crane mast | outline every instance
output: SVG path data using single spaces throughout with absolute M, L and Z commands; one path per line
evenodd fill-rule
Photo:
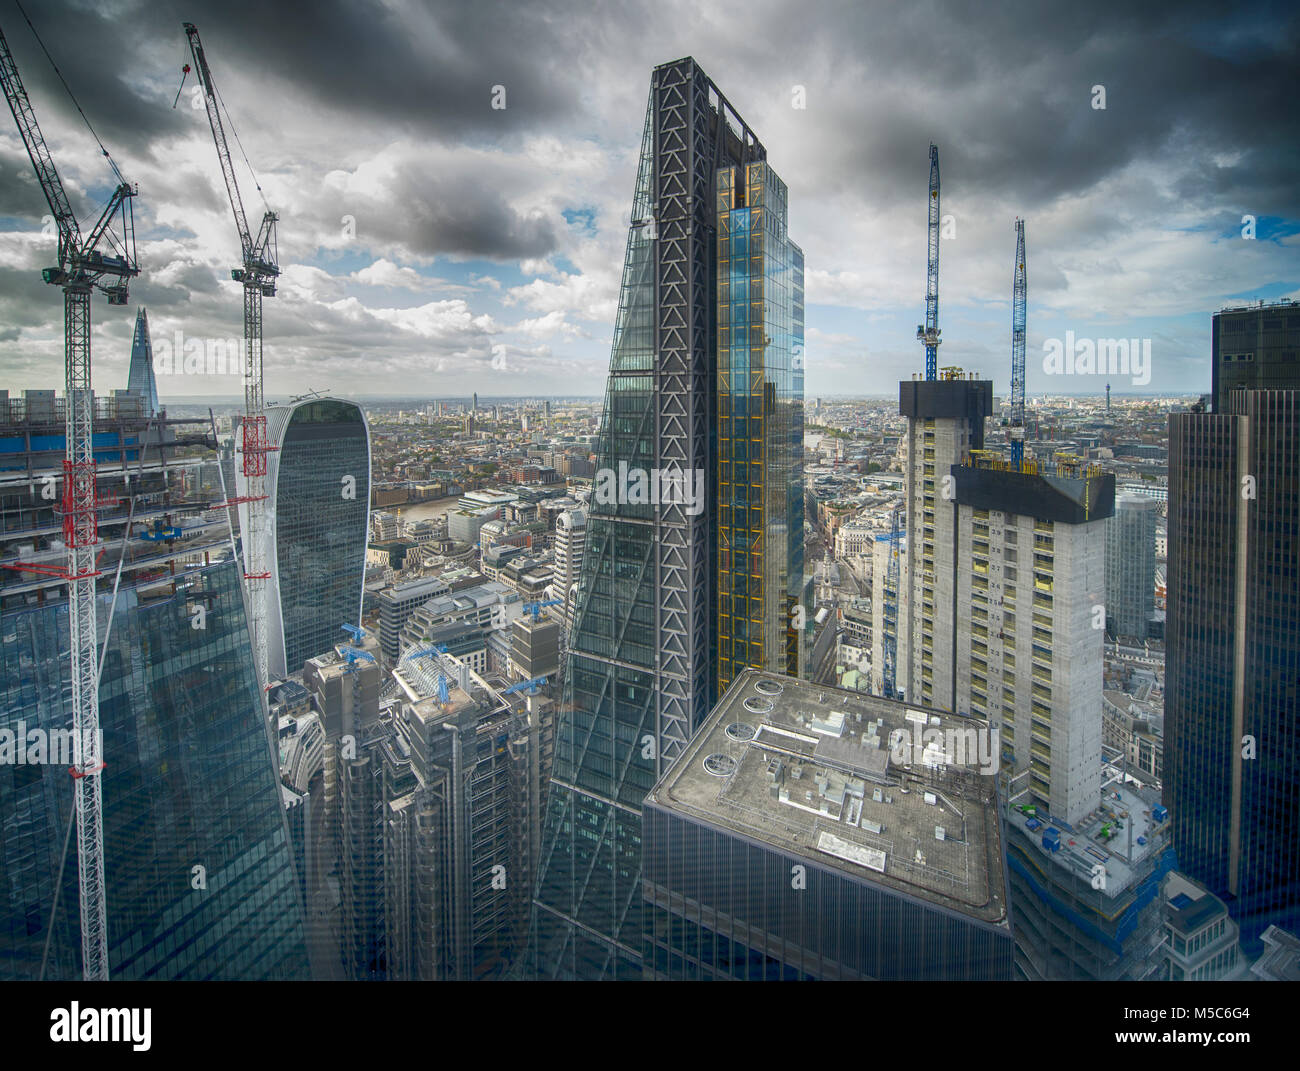
M 1026 358 L 1025 347 L 1027 284 L 1024 221 L 1018 218 L 1015 222 L 1016 244 L 1016 254 L 1013 284 L 1012 319 L 1012 374 L 1010 435 L 1012 464 L 1017 471 L 1023 462 L 1025 433 L 1024 424 Z
M 940 186 L 940 178 L 937 146 L 932 142 L 929 147 L 930 168 L 928 198 L 927 239 L 928 248 L 926 298 L 926 323 L 917 327 L 917 337 L 923 344 L 925 351 L 925 380 L 930 381 L 937 379 L 937 346 L 941 343 L 938 321 L 939 292 L 938 287 L 939 264 Z
M 275 280 L 281 272 L 277 263 L 276 233 L 277 215 L 267 210 L 256 235 L 250 233 L 221 116 L 218 97 L 198 31 L 193 23 L 183 23 L 194 63 L 241 244 L 242 265 L 231 272 L 233 280 L 243 285 L 245 414 L 241 426 L 242 471 L 245 478 L 244 494 L 231 500 L 229 504 L 247 504 L 246 523 L 243 533 L 244 573 L 249 599 L 251 636 L 259 683 L 263 690 L 268 683 L 267 584 L 269 573 L 263 535 L 268 531 L 264 481 L 267 471 L 267 454 L 274 449 L 268 439 L 263 393 L 263 297 L 275 296 Z
M 8 103 L 58 229 L 58 265 L 42 270 L 44 282 L 63 288 L 65 355 L 65 442 L 63 511 L 63 537 L 68 557 L 66 568 L 54 574 L 68 580 L 72 702 L 75 758 L 69 771 L 74 779 L 83 978 L 106 981 L 109 974 L 102 826 L 102 746 L 98 701 L 99 665 L 96 610 L 97 480 L 92 442 L 93 416 L 90 296 L 95 288 L 106 294 L 109 305 L 127 305 L 129 279 L 138 274 L 131 203 L 138 190 L 121 181 L 88 236 L 84 240 L 8 45 L 0 31 L 0 77 Z M 97 246 L 121 219 L 120 255 L 104 255 Z

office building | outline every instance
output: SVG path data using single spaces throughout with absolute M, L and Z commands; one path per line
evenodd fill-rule
M 345 977 L 361 981 L 381 976 L 383 955 L 382 842 L 374 818 L 379 806 L 377 783 L 371 776 L 377 763 L 372 744 L 379 715 L 381 675 L 374 638 L 365 636 L 360 655 L 349 655 L 342 644 L 305 662 L 302 678 L 319 716 L 324 739 L 322 748 L 323 806 L 320 819 L 321 849 L 331 858 L 339 899 L 339 932 L 335 937 Z
M 494 632 L 509 636 L 510 625 L 521 615 L 523 603 L 520 596 L 500 581 L 488 581 L 426 599 L 408 616 L 400 634 L 401 650 L 417 646 L 428 646 L 435 643 L 434 637 L 440 629 L 463 623 L 475 627 L 484 646 Z M 473 668 L 480 672 L 487 671 L 487 663 Z
M 1001 734 L 1003 763 L 1014 773 L 1029 772 L 1028 792 L 1053 818 L 1074 825 L 1096 810 L 1100 785 L 1103 725 L 1104 614 L 1106 521 L 1113 514 L 1114 477 L 1063 453 L 1053 463 L 1033 462 L 1016 472 L 992 452 L 974 450 L 966 463 L 952 466 L 955 575 L 935 574 L 934 652 L 955 649 L 951 696 L 936 696 L 937 706 L 988 718 Z M 950 637 L 940 632 L 938 605 L 950 601 L 955 627 Z M 942 671 L 937 655 L 922 666 L 922 695 L 930 672 L 938 679 Z
M 718 666 L 719 497 L 713 487 L 725 459 L 736 488 L 726 569 L 738 576 L 742 549 L 753 574 L 767 579 L 771 548 L 752 541 L 762 502 L 770 508 L 757 530 L 786 521 L 751 468 L 741 495 L 739 425 L 721 431 L 718 416 L 751 419 L 765 449 L 788 448 L 782 435 L 799 435 L 793 401 L 799 260 L 785 239 L 780 185 L 766 170 L 763 145 L 692 58 L 686 58 L 655 68 L 645 120 L 586 531 L 586 540 L 569 651 L 533 923 L 533 969 L 540 978 L 612 979 L 641 977 L 640 803 L 652 785 L 680 755 L 713 704 Z M 764 349 L 740 335 L 750 313 L 719 314 L 720 264 L 734 302 L 749 300 L 750 277 L 734 258 L 718 216 L 726 173 L 733 173 L 730 212 L 742 207 L 752 181 L 763 204 L 734 219 L 757 255 L 760 237 L 773 236 L 772 256 L 758 265 L 762 280 L 773 279 L 770 309 L 782 308 L 781 322 L 765 325 L 776 367 L 768 376 Z M 783 606 L 786 594 L 754 588 L 755 607 Z M 721 329 L 735 323 L 723 364 L 719 360 Z M 784 480 L 798 477 L 779 456 L 772 461 Z M 775 549 L 788 560 L 793 533 Z M 754 657 L 772 656 L 756 639 Z M 734 642 L 726 655 L 738 665 Z
M 267 555 L 270 589 L 267 600 L 269 671 L 273 679 L 298 670 L 308 658 L 329 650 L 340 640 L 340 625 L 360 623 L 369 524 L 370 476 L 370 434 L 362 409 L 352 401 L 314 397 L 281 406 L 266 406 L 267 434 L 275 449 L 267 454 Z M 242 495 L 244 484 L 242 459 L 234 465 Z M 239 508 L 246 532 L 246 505 Z
M 561 623 L 550 616 L 523 613 L 511 623 L 511 662 L 515 675 L 524 680 L 529 680 L 542 677 L 553 678 L 559 671 Z
M 1115 499 L 1115 513 L 1106 524 L 1106 630 L 1111 636 L 1140 641 L 1148 640 L 1150 623 L 1155 611 L 1155 528 L 1160 504 L 1152 498 L 1121 493 Z
M 1300 301 L 1284 300 L 1274 303 L 1226 308 L 1212 316 L 1212 400 L 1214 413 L 1226 413 L 1229 393 L 1235 389 L 1295 389 L 1300 375 Z
M 401 653 L 401 633 L 411 615 L 422 605 L 435 597 L 448 594 L 451 590 L 448 581 L 437 575 L 398 583 L 384 589 L 378 596 L 380 619 L 381 648 L 387 661 L 391 664 L 396 662 Z
M 957 623 L 960 608 L 953 594 L 957 570 L 968 566 L 957 558 L 956 507 L 952 494 L 951 467 L 962 463 L 972 450 L 984 448 L 984 420 L 992 408 L 992 382 L 960 378 L 948 378 L 934 381 L 913 380 L 900 382 L 900 413 L 907 418 L 905 481 L 906 529 L 909 534 L 900 571 L 903 580 L 897 646 L 896 684 L 901 694 L 912 701 L 956 711 Z
M 571 509 L 563 512 L 556 518 L 553 549 L 555 566 L 553 583 L 554 597 L 564 600 L 563 615 L 567 627 L 571 627 L 576 602 L 577 588 L 586 540 L 587 514 L 581 509 Z
M 1225 902 L 1241 929 L 1243 948 L 1258 955 L 1260 933 L 1270 925 L 1300 930 L 1300 804 L 1295 787 L 1300 781 L 1300 742 L 1295 731 L 1300 691 L 1300 367 L 1290 390 L 1232 390 L 1219 412 L 1174 414 L 1169 417 L 1169 490 L 1164 751 L 1165 793 L 1172 815 L 1180 869 Z
M 110 977 L 118 979 L 305 979 L 310 975 L 302 904 L 273 750 L 255 671 L 235 551 L 222 492 L 209 421 L 166 421 L 167 434 L 187 449 L 135 458 L 147 417 L 118 418 L 102 401 L 96 404 L 100 497 L 113 500 L 99 518 L 98 620 L 106 645 L 98 694 L 103 741 L 103 841 Z M 0 570 L 0 739 L 43 739 L 50 745 L 39 758 L 31 749 L 0 764 L 0 978 L 74 979 L 81 976 L 78 865 L 74 840 L 64 866 L 62 852 L 72 820 L 71 758 L 56 746 L 71 731 L 69 629 L 64 581 L 44 571 Z M 31 492 L 61 470 L 64 451 L 62 401 L 1 414 L 0 440 L 10 445 L 0 483 L 7 523 L 0 559 L 56 570 L 64 564 L 58 501 Z
M 1165 914 L 1160 888 L 1177 863 L 1169 844 L 1169 813 L 1159 802 L 1159 792 L 1124 781 L 1124 765 L 1111 754 L 1090 813 L 1077 822 L 1066 822 L 1038 803 L 1036 795 L 1027 788 L 1032 771 L 1027 770 L 1008 781 L 1005 832 L 1015 944 L 1015 979 L 1035 981 L 1114 981 L 1157 980 L 1165 976 Z
M 793 619 L 803 588 L 803 440 L 804 260 L 802 250 L 787 237 L 787 187 L 764 160 L 718 170 L 716 175 L 717 215 L 717 420 L 718 456 L 717 695 L 744 666 L 799 676 L 801 632 Z
M 1166 938 L 1163 949 L 1167 963 L 1167 981 L 1200 981 L 1239 980 L 1248 973 L 1248 964 L 1241 952 L 1238 927 L 1219 898 L 1181 874 L 1174 872 L 1169 875 L 1162 890 L 1166 915 Z
M 398 713 L 383 719 L 378 735 L 382 760 L 371 775 L 383 848 L 384 976 L 392 980 L 479 980 L 504 978 L 523 952 L 539 838 L 544 769 L 552 747 L 553 722 L 550 702 L 541 696 L 505 695 L 450 656 L 405 658 L 396 670 Z
M 644 972 L 649 979 L 840 980 L 1010 980 L 1013 946 L 997 795 L 996 756 L 986 723 L 747 668 L 737 677 L 680 759 L 653 788 L 643 804 L 646 926 Z

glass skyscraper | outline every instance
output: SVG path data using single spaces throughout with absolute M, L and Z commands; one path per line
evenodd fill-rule
M 175 584 L 147 589 L 125 583 L 117 598 L 100 687 L 100 716 L 104 745 L 103 818 L 110 977 L 117 979 L 304 979 L 309 976 L 303 910 L 289 848 L 281 793 L 255 675 L 238 569 L 229 557 L 223 562 L 180 572 Z M 75 841 L 63 869 L 57 914 L 50 914 L 74 797 L 67 764 L 0 764 L 0 979 L 38 979 L 50 924 L 53 928 L 46 979 L 80 977 L 80 939 Z M 0 616 L 0 728 L 48 733 L 71 726 L 67 603 L 50 603 Z M 109 617 L 107 596 L 101 596 L 101 634 Z
M 1240 924 L 1243 949 L 1257 955 L 1260 935 L 1271 923 L 1294 933 L 1300 925 L 1300 796 L 1300 738 L 1295 731 L 1300 704 L 1300 389 L 1233 389 L 1216 401 L 1216 412 L 1175 414 L 1169 417 L 1168 588 L 1164 768 L 1165 800 L 1169 806 L 1180 869 L 1222 899 Z
M 540 978 L 641 978 L 641 803 L 654 781 L 676 761 L 712 706 L 718 682 L 721 501 L 727 499 L 727 654 L 731 673 L 742 654 L 790 665 L 788 593 L 801 583 L 802 486 L 790 449 L 801 441 L 802 256 L 785 238 L 785 186 L 763 166 L 767 152 L 692 58 L 655 68 L 645 121 L 597 454 L 596 484 L 615 475 L 621 491 L 613 502 L 593 494 L 574 614 L 534 905 L 531 967 Z M 653 486 L 686 476 L 694 495 L 637 494 L 638 472 Z M 720 315 L 720 285 L 736 296 L 726 316 Z M 747 605 L 738 625 L 737 585 L 742 574 Z M 763 540 L 779 548 L 779 561 L 769 561 Z M 722 495 L 717 482 L 724 471 L 730 485 Z M 729 182 L 730 200 L 724 205 L 719 191 Z
M 301 671 L 305 660 L 329 651 L 343 638 L 342 624 L 359 624 L 363 592 L 370 495 L 370 447 L 368 426 L 360 407 L 351 401 L 315 397 L 285 406 L 267 406 L 268 434 L 279 449 L 268 454 L 267 489 L 271 522 L 268 528 L 271 595 L 268 607 L 269 633 L 269 671 L 273 678 Z
M 141 398 L 144 416 L 154 416 L 158 414 L 160 407 L 146 310 L 142 307 L 138 311 L 133 337 L 128 376 L 128 392 Z
M 803 524 L 802 447 L 803 425 L 804 264 L 802 250 L 787 238 L 787 187 L 764 161 L 718 171 L 717 385 L 718 389 L 718 649 L 717 692 L 721 695 L 740 668 L 753 667 L 798 676 L 800 631 L 792 614 L 801 594 L 803 577 Z

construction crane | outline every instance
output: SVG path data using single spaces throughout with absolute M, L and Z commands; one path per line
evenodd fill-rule
M 524 692 L 529 695 L 536 695 L 539 686 L 543 685 L 547 682 L 547 677 L 543 676 L 520 682 L 508 687 L 501 692 L 502 696 L 520 692 Z
M 1027 287 L 1024 221 L 1018 218 L 1015 222 L 1016 244 L 1016 253 L 1013 283 L 1012 320 L 1012 356 L 1011 415 L 1009 434 L 1011 445 L 1011 458 L 1013 469 L 1018 472 L 1023 464 L 1025 432 L 1024 423 L 1026 359 L 1025 346 Z
M 925 379 L 932 382 L 937 376 L 937 346 L 941 343 L 938 321 L 939 228 L 940 222 L 940 177 L 937 146 L 932 142 L 929 147 L 930 168 L 928 198 L 927 242 L 928 248 L 926 298 L 926 320 L 924 325 L 918 325 L 917 338 L 922 341 L 925 349 Z
M 882 618 L 884 631 L 883 642 L 883 685 L 885 698 L 896 699 L 897 636 L 900 576 L 899 554 L 901 503 L 894 505 L 891 516 L 891 527 L 889 541 L 887 575 L 884 592 L 884 604 Z
M 242 266 L 231 270 L 232 279 L 243 285 L 245 414 L 241 426 L 242 471 L 245 478 L 245 493 L 227 504 L 247 504 L 247 526 L 242 535 L 253 647 L 260 683 L 265 687 L 268 672 L 267 583 L 270 578 L 262 536 L 268 531 L 264 486 L 268 453 L 275 448 L 268 442 L 263 393 L 263 342 L 262 299 L 275 296 L 275 280 L 281 272 L 277 263 L 276 226 L 279 216 L 267 210 L 256 235 L 252 234 L 245 213 L 220 112 L 219 98 L 196 26 L 184 22 L 184 26 L 240 240 L 242 252 Z
M 341 625 L 341 630 L 348 632 L 355 643 L 359 643 L 365 638 L 365 632 L 364 628 L 346 623 Z
M 552 599 L 543 601 L 526 603 L 523 607 L 523 613 L 532 615 L 535 622 L 541 620 L 541 609 L 554 605 L 562 605 L 565 600 L 559 599 Z
M 84 239 L 5 38 L 0 31 L 0 82 L 58 230 L 58 264 L 41 272 L 45 283 L 62 287 L 64 295 L 65 387 L 65 443 L 63 513 L 63 537 L 67 553 L 67 567 L 58 573 L 68 581 L 73 723 L 76 757 L 70 772 L 74 780 L 83 976 L 87 980 L 107 980 L 109 973 L 102 831 L 102 749 L 98 704 L 99 666 L 95 593 L 98 497 L 92 438 L 93 409 L 90 302 L 92 289 L 103 291 L 110 305 L 126 306 L 129 279 L 138 275 L 132 205 L 137 189 L 124 181 L 113 163 L 118 184 L 90 232 Z M 116 247 L 117 255 L 104 255 L 98 247 L 105 239 Z M 120 219 L 120 240 L 113 230 Z
M 355 672 L 355 666 L 358 661 L 371 663 L 375 661 L 374 656 L 369 652 L 347 645 L 340 645 L 339 649 L 343 654 L 346 660 L 349 672 Z

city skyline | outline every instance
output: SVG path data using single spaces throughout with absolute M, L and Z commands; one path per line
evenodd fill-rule
M 616 1 L 589 11 L 571 1 L 329 0 L 305 13 L 234 2 L 216 12 L 55 0 L 32 15 L 16 0 L 0 34 L 0 77 L 18 134 L 0 132 L 0 909 L 0 976 L 21 979 L 1168 981 L 1300 978 L 1300 735 L 1300 124 L 1286 108 L 1300 57 L 1300 16 L 1266 1 L 1224 16 L 1208 5 L 1051 11 L 912 7 Z M 1093 990 L 1122 1018 L 1248 1008 L 1254 1002 Z
M 619 258 L 644 97 L 636 72 L 690 53 L 749 104 L 747 115 L 773 145 L 772 164 L 794 191 L 791 223 L 809 256 L 807 394 L 881 394 L 922 365 L 912 329 L 923 316 L 925 142 L 939 143 L 945 176 L 940 323 L 947 330 L 940 361 L 979 371 L 1001 393 L 1007 380 L 1013 218 L 1029 219 L 1028 393 L 1102 391 L 1102 377 L 1045 375 L 1045 346 L 1066 336 L 1152 340 L 1149 391 L 1210 389 L 1204 314 L 1232 304 L 1297 295 L 1296 137 L 1280 84 L 1295 59 L 1296 21 L 1267 6 L 1232 15 L 1116 10 L 1102 32 L 1040 12 L 982 15 L 934 11 L 891 23 L 870 10 L 805 19 L 775 4 L 744 15 L 781 30 L 737 49 L 728 22 L 667 3 L 656 14 L 626 4 L 581 17 L 611 48 L 593 49 L 564 32 L 565 3 L 506 13 L 488 4 L 445 22 L 423 7 L 323 9 L 309 49 L 291 19 L 246 36 L 238 6 L 200 16 L 230 115 L 268 201 L 281 215 L 282 286 L 266 313 L 268 395 L 302 386 L 355 398 L 351 383 L 431 395 L 508 390 L 564 395 L 602 374 L 616 306 Z M 192 76 L 172 109 L 185 52 L 179 7 L 85 16 L 51 4 L 33 18 L 46 40 L 58 38 L 61 68 L 82 98 L 90 90 L 78 77 L 106 42 L 127 59 L 87 112 L 129 180 L 141 186 L 137 215 L 143 270 L 132 299 L 150 310 L 154 340 L 238 338 L 229 269 L 237 257 L 201 107 L 191 107 Z M 45 208 L 13 133 L 0 137 L 5 336 L 0 337 L 0 381 L 10 386 L 56 387 L 61 367 L 57 309 L 37 277 L 52 248 L 40 229 Z M 11 34 L 74 201 L 99 201 L 108 170 L 24 26 Z M 96 315 L 96 383 L 101 394 L 126 383 L 131 317 Z M 239 391 L 238 377 L 158 376 L 162 402 Z M 260 206 L 241 158 L 241 179 Z M 1109 377 L 1118 395 L 1130 378 Z

